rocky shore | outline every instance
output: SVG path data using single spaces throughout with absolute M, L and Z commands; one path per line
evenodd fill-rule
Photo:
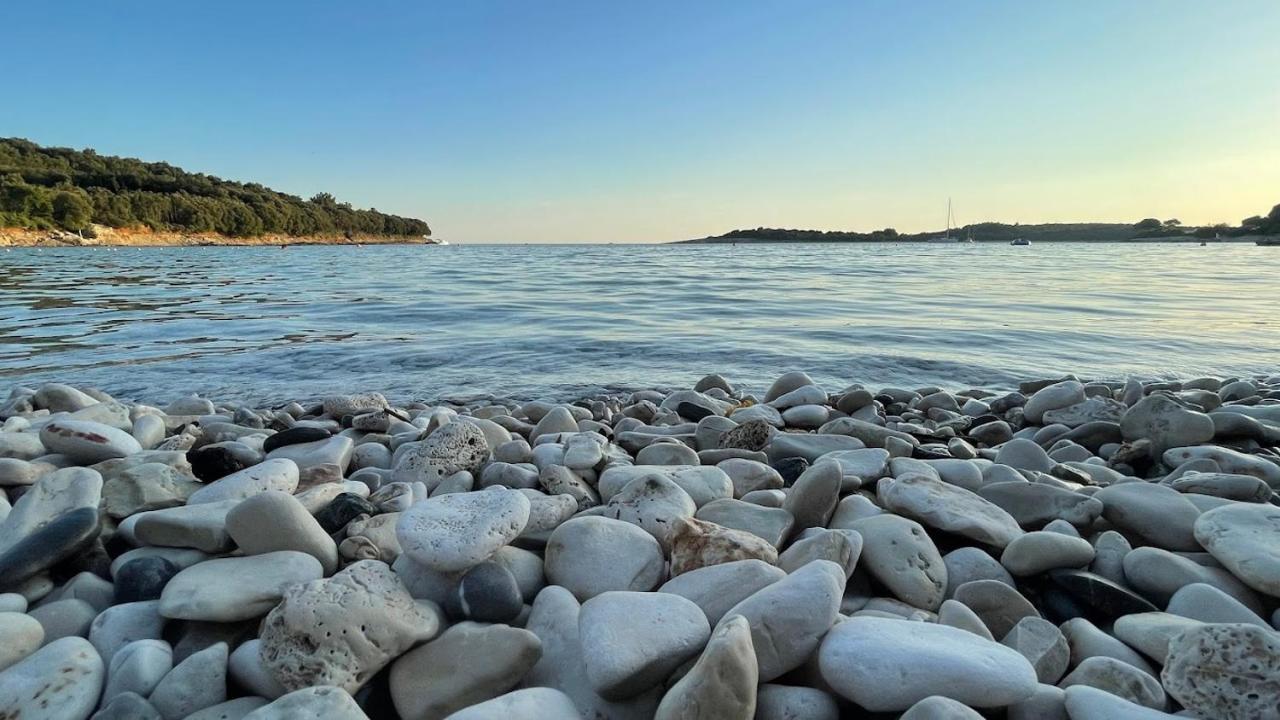
M 382 718 L 471 720 L 965 718 L 1105 720 L 1120 718 L 1280 719 L 1280 375 L 1176 382 L 1030 380 L 1018 392 L 818 386 L 803 372 L 790 372 L 757 396 L 711 374 L 689 389 L 557 402 L 495 402 L 467 407 L 392 401 L 372 391 L 264 409 L 192 396 L 153 405 L 120 402 L 95 389 L 56 384 L 12 389 L 0 412 L 0 719 Z
M 168 247 L 235 246 L 325 245 L 386 244 L 424 244 L 424 239 L 418 236 L 358 235 L 331 235 L 297 236 L 270 234 L 248 237 L 235 237 L 213 233 L 193 233 L 110 227 L 95 225 L 90 232 L 73 232 L 62 230 L 30 230 L 15 228 L 0 228 L 0 248 L 27 247 Z

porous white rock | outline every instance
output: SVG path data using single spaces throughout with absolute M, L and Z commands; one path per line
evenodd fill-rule
M 493 489 L 439 496 L 416 503 L 402 514 L 397 526 L 397 535 L 403 552 L 421 565 L 444 572 L 465 570 L 484 561 L 519 535 L 529 520 L 530 503 L 527 497 L 515 490 Z

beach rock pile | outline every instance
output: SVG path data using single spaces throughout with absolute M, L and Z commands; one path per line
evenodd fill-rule
M 436 720 L 967 718 L 1280 718 L 1280 376 L 1116 382 L 1047 377 L 1010 389 L 820 387 L 804 372 L 789 372 L 757 397 L 712 374 L 687 389 L 598 396 L 572 402 L 393 403 L 373 392 L 265 408 L 192 396 L 157 406 L 119 401 L 96 389 L 58 384 L 14 388 L 0 407 L 0 718 L 34 719 L 393 718 Z

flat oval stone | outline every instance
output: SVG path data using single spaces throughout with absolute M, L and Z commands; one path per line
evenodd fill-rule
M 166 584 L 160 598 L 160 614 L 166 618 L 215 622 L 232 622 L 260 617 L 276 606 L 290 587 L 323 577 L 323 569 L 319 561 L 310 555 L 294 551 L 279 551 L 259 555 L 213 559 L 192 566 L 181 571 Z
M 173 562 L 160 556 L 145 556 L 126 562 L 113 572 L 114 603 L 118 604 L 159 599 L 164 586 L 182 570 Z
M 912 475 L 881 481 L 877 486 L 877 495 L 886 508 L 932 527 L 964 536 L 985 544 L 1002 548 L 1024 533 L 1017 521 L 1000 507 L 969 491 L 923 475 Z
M 530 501 L 517 490 L 488 490 L 439 496 L 416 503 L 403 513 L 397 525 L 397 536 L 404 553 L 421 565 L 443 572 L 464 570 L 482 562 L 518 536 L 529 520 Z
M 1233 503 L 1209 511 L 1199 516 L 1194 525 L 1195 537 L 1211 555 L 1243 583 L 1256 590 L 1272 597 L 1280 597 L 1280 509 L 1272 505 Z
M 1193 527 L 1201 512 L 1179 492 L 1164 485 L 1145 482 L 1130 482 L 1110 486 L 1097 491 L 1093 496 L 1104 504 L 1103 516 L 1118 527 L 1138 535 L 1155 545 L 1169 550 L 1196 551 L 1202 549 L 1194 536 Z
M 132 435 L 119 429 L 95 422 L 70 420 L 55 420 L 46 424 L 40 431 L 40 440 L 50 452 L 64 455 L 81 465 L 89 465 L 106 460 L 126 457 L 142 451 L 142 447 Z
M 263 451 L 269 453 L 278 448 L 290 445 L 319 441 L 327 439 L 331 433 L 327 430 L 318 427 L 300 426 L 295 426 L 268 436 L 263 443 Z
M 16 588 L 20 583 L 73 556 L 93 543 L 100 530 L 98 511 L 91 508 L 79 508 L 62 514 L 25 537 L 0 554 L 0 589 Z
M 899 599 L 921 609 L 936 611 L 944 599 L 947 586 L 947 567 L 932 540 L 921 525 L 912 520 L 895 515 L 884 514 L 861 519 L 849 524 L 863 539 L 860 562 L 865 569 Z
M 480 622 L 497 623 L 507 623 L 513 621 L 520 613 L 523 607 L 523 598 L 515 577 L 503 566 L 495 562 L 486 561 L 468 570 L 462 577 L 455 591 L 451 594 L 446 608 L 451 616 Z
M 28 720 L 65 720 L 69 718 L 87 718 L 95 708 L 105 680 L 105 668 L 102 660 L 92 645 L 84 638 L 66 637 L 52 642 L 0 673 L 0 717 Z
M 819 664 L 823 679 L 844 697 L 871 711 L 882 712 L 901 711 L 930 696 L 936 695 L 953 699 L 973 707 L 998 707 L 1018 702 L 1033 695 L 1037 686 L 1036 671 L 1023 656 L 1012 649 L 960 629 L 929 623 L 869 617 L 854 617 L 835 626 L 824 639 L 819 654 Z

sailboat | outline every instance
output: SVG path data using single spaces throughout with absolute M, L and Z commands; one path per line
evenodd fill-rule
M 940 243 L 963 242 L 973 242 L 971 236 L 967 238 L 953 237 L 950 234 L 954 221 L 954 216 L 952 206 L 951 198 L 948 198 L 947 223 L 943 237 L 931 238 L 928 242 Z

